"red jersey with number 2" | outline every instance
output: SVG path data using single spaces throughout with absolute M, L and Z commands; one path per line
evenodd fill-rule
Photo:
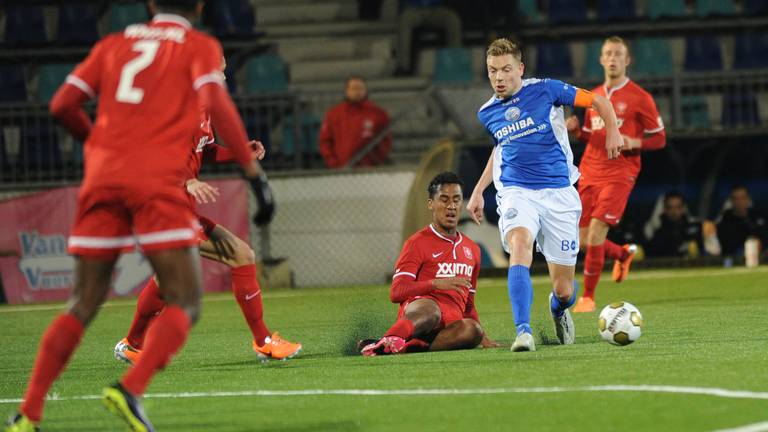
M 221 69 L 222 49 L 217 40 L 190 27 L 188 22 L 179 16 L 159 14 L 151 23 L 130 25 L 122 32 L 109 35 L 96 44 L 87 58 L 77 66 L 66 81 L 92 96 L 98 95 L 98 110 L 95 124 L 85 144 L 85 177 L 82 188 L 127 185 L 154 187 L 165 186 L 182 187 L 188 176 L 187 170 L 192 138 L 200 132 L 200 117 L 197 89 L 211 82 L 220 84 L 225 81 Z
M 583 184 L 627 183 L 634 184 L 641 167 L 641 161 L 640 150 L 623 151 L 617 159 L 609 160 L 605 149 L 606 137 L 605 125 L 602 119 L 593 108 L 588 108 L 585 113 L 583 131 L 590 134 L 579 168 L 581 175 L 579 182 Z M 631 80 L 627 79 L 623 84 L 609 90 L 603 85 L 594 88 L 592 92 L 602 95 L 611 101 L 617 117 L 620 133 L 629 137 L 641 139 L 647 134 L 652 134 L 664 130 L 664 126 L 652 96 Z

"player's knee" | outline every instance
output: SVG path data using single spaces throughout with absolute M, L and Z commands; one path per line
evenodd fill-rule
M 563 277 L 556 277 L 553 282 L 553 287 L 555 296 L 559 299 L 563 301 L 570 299 L 573 293 L 573 278 L 571 277 L 561 276 Z
M 90 301 L 79 296 L 75 296 L 70 301 L 67 307 L 67 313 L 74 316 L 86 326 L 94 319 L 98 312 L 100 303 L 94 301 Z
M 480 324 L 473 320 L 469 319 L 464 319 L 464 333 L 463 338 L 466 346 L 472 348 L 478 346 L 481 342 L 484 336 L 484 332 Z
M 255 253 L 251 247 L 246 243 L 239 239 L 236 243 L 236 247 L 234 257 L 236 267 L 237 266 L 241 266 L 253 264 L 256 262 L 256 258 Z

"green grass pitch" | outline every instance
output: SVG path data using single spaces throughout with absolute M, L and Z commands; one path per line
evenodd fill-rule
M 250 349 L 249 333 L 234 301 L 225 293 L 205 297 L 203 315 L 183 350 L 165 372 L 157 376 L 148 391 L 145 406 L 158 431 L 486 431 L 520 430 L 587 431 L 606 430 L 651 431 L 708 431 L 768 422 L 768 268 L 633 272 L 628 281 L 616 286 L 605 273 L 597 297 L 598 306 L 622 299 L 637 305 L 646 320 L 641 339 L 627 348 L 604 343 L 597 334 L 597 314 L 576 314 L 577 344 L 568 347 L 551 344 L 555 338 L 546 303 L 549 282 L 536 276 L 533 323 L 539 350 L 532 353 L 512 353 L 513 326 L 504 280 L 480 279 L 477 308 L 488 335 L 506 346 L 498 349 L 366 358 L 351 355 L 355 339 L 379 335 L 393 321 L 397 308 L 388 302 L 388 286 L 272 291 L 264 296 L 267 324 L 289 339 L 304 343 L 302 356 L 286 362 L 260 363 Z M 100 431 L 125 430 L 125 426 L 102 407 L 100 401 L 77 397 L 96 395 L 126 369 L 112 357 L 112 347 L 123 336 L 131 320 L 135 299 L 110 301 L 91 326 L 68 369 L 51 389 L 60 399 L 47 402 L 43 431 Z M 54 306 L 0 306 L 0 411 L 11 415 L 21 397 L 41 333 L 58 311 Z M 371 394 L 334 394 L 328 390 L 372 390 Z M 726 389 L 746 393 L 700 394 L 703 389 Z M 620 391 L 596 390 L 592 386 L 631 385 Z M 642 386 L 669 386 L 669 392 L 639 391 Z M 418 389 L 436 390 L 431 394 L 403 394 Z

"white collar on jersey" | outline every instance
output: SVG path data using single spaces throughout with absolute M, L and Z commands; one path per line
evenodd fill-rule
M 191 23 L 187 19 L 182 16 L 176 14 L 158 13 L 153 18 L 152 22 L 157 23 L 172 23 L 180 25 L 188 29 L 192 27 Z
M 440 238 L 451 243 L 453 246 L 452 254 L 454 259 L 457 259 L 456 250 L 458 246 L 463 240 L 461 233 L 457 230 L 457 237 L 456 241 L 452 240 L 449 238 L 439 233 L 430 222 L 429 227 L 434 234 Z
M 629 83 L 630 80 L 627 76 L 624 81 L 620 84 L 616 86 L 609 89 L 605 84 L 603 85 L 605 93 L 607 98 L 610 98 L 613 92 L 619 90 Z

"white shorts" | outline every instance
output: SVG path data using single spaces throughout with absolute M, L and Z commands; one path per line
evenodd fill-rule
M 524 227 L 528 229 L 536 242 L 537 250 L 541 252 L 549 263 L 571 266 L 576 264 L 579 247 L 579 229 L 578 224 L 582 209 L 578 191 L 573 187 L 533 190 L 515 186 L 505 188 L 497 193 L 497 211 L 500 217 L 498 222 L 503 248 L 509 253 L 506 237 L 509 231 L 518 227 Z

